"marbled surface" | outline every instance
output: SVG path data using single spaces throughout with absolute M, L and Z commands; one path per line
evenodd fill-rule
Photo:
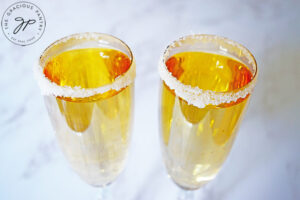
M 127 1 L 95 1 L 87 0 L 79 2 L 71 1 L 34 1 L 46 15 L 47 26 L 43 37 L 33 45 L 24 47 L 17 46 L 8 41 L 1 32 L 0 39 L 0 199 L 6 200 L 29 199 L 27 200 L 96 199 L 97 190 L 83 182 L 70 168 L 57 145 L 39 89 L 33 77 L 32 68 L 42 50 L 55 40 L 73 33 L 91 31 L 109 33 L 122 39 L 132 48 L 137 64 L 134 128 L 131 149 L 126 169 L 110 189 L 116 199 L 133 200 L 155 200 L 176 199 L 177 188 L 167 176 L 163 165 L 159 147 L 158 128 L 159 77 L 157 71 L 158 59 L 167 45 L 180 36 L 192 33 L 208 33 L 226 36 L 243 44 L 251 50 L 256 57 L 260 71 L 258 83 L 231 154 L 216 179 L 197 192 L 197 198 L 216 200 L 284 200 L 300 200 L 300 118 L 300 65 L 300 1 L 273 1 L 269 0 L 239 1 L 165 1 L 141 1 L 137 0 Z M 0 16 L 14 0 L 1 0 L 0 9 Z

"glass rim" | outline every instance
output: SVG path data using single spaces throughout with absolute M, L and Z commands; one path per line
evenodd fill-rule
M 80 98 L 84 98 L 93 96 L 99 94 L 103 94 L 111 90 L 118 91 L 126 87 L 132 83 L 135 78 L 136 72 L 133 53 L 129 47 L 125 42 L 118 38 L 109 34 L 104 33 L 90 32 L 85 32 L 81 33 L 77 33 L 69 35 L 59 39 L 52 43 L 43 51 L 38 60 L 38 64 L 34 65 L 34 73 L 39 85 L 43 95 L 51 95 L 63 97 Z M 82 88 L 79 86 L 72 87 L 70 86 L 61 86 L 52 81 L 47 78 L 43 72 L 44 67 L 46 60 L 47 54 L 50 50 L 58 45 L 65 43 L 66 44 L 72 40 L 78 40 L 78 41 L 86 39 L 88 41 L 100 41 L 104 44 L 110 43 L 104 39 L 106 38 L 113 39 L 122 45 L 128 52 L 128 56 L 130 60 L 130 64 L 128 70 L 117 77 L 115 79 L 112 83 L 104 85 L 94 88 Z M 80 49 L 79 47 L 74 49 Z
M 239 43 L 225 37 L 215 35 L 211 34 L 190 34 L 192 35 L 183 36 L 169 44 L 165 50 L 161 58 L 158 70 L 161 78 L 170 89 L 174 90 L 175 94 L 188 102 L 188 103 L 200 108 L 203 108 L 208 105 L 214 105 L 216 106 L 221 104 L 226 103 L 234 102 L 241 98 L 245 98 L 249 94 L 251 94 L 254 88 L 257 78 L 258 71 L 257 64 L 255 58 L 249 50 L 245 47 Z M 253 69 L 253 73 L 251 79 L 251 81 L 242 87 L 229 91 L 220 91 L 206 90 L 183 83 L 173 76 L 171 72 L 167 69 L 166 62 L 167 58 L 169 58 L 169 54 L 172 49 L 176 47 L 176 44 L 180 45 L 188 39 L 194 39 L 200 41 L 203 39 L 208 39 L 212 41 L 219 40 L 236 47 L 243 52 L 250 61 L 248 64 L 240 60 L 236 57 L 234 57 L 244 64 L 249 67 L 250 63 Z

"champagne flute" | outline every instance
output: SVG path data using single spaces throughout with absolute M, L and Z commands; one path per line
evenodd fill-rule
M 160 126 L 160 131 L 161 147 L 165 165 L 168 173 L 171 178 L 184 191 L 180 194 L 179 199 L 194 199 L 192 191 L 198 189 L 213 179 L 214 179 L 229 153 L 231 149 L 238 127 L 241 122 L 247 106 L 257 78 L 257 68 L 255 59 L 249 51 L 241 45 L 231 40 L 221 37 L 213 35 L 205 35 L 197 34 L 183 37 L 169 45 L 163 54 L 159 67 L 159 71 L 161 79 Z
M 35 68 L 35 74 L 42 92 L 51 122 L 55 131 L 57 140 L 66 158 L 75 172 L 87 183 L 93 186 L 102 188 L 110 184 L 117 178 L 124 168 L 128 151 L 130 139 L 133 110 L 133 105 L 135 70 L 135 64 L 132 53 L 128 46 L 122 41 L 110 35 L 97 33 L 81 33 L 68 36 L 57 41 L 50 45 L 43 53 L 40 58 L 39 63 Z

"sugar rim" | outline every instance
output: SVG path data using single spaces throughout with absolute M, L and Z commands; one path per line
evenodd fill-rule
M 39 62 L 33 67 L 35 77 L 41 90 L 42 94 L 47 96 L 51 95 L 64 97 L 77 98 L 84 98 L 93 96 L 97 94 L 102 94 L 112 90 L 118 91 L 126 87 L 131 84 L 134 80 L 136 73 L 135 69 L 134 58 L 130 49 L 126 43 L 119 39 L 113 36 L 107 34 L 99 33 L 77 33 L 60 39 L 53 43 L 44 51 L 40 57 Z M 54 82 L 50 81 L 45 75 L 43 71 L 44 66 L 41 65 L 41 60 L 48 50 L 57 45 L 63 43 L 67 43 L 69 40 L 74 39 L 78 40 L 83 39 L 90 39 L 88 40 L 94 39 L 100 42 L 99 38 L 102 36 L 110 37 L 118 41 L 128 49 L 130 56 L 129 56 L 131 61 L 129 69 L 124 73 L 115 78 L 113 83 L 96 88 L 83 88 L 79 86 L 72 87 L 68 86 L 60 86 Z M 101 40 L 102 44 L 106 42 L 105 40 Z
M 257 78 L 258 73 L 257 66 L 255 59 L 248 49 L 238 43 L 226 38 L 214 35 L 200 34 L 194 34 L 179 38 L 178 40 L 172 42 L 166 49 L 162 57 L 161 57 L 158 70 L 161 78 L 170 89 L 174 90 L 175 94 L 181 98 L 187 101 L 187 103 L 195 106 L 200 108 L 204 108 L 208 105 L 215 105 L 215 106 L 226 103 L 235 102 L 240 98 L 244 98 L 253 91 Z M 197 87 L 193 87 L 182 83 L 176 78 L 172 74 L 167 68 L 165 63 L 167 58 L 169 57 L 170 51 L 176 44 L 180 45 L 187 39 L 192 39 L 203 40 L 201 39 L 215 40 L 220 39 L 228 44 L 232 45 L 236 47 L 244 53 L 248 60 L 250 65 L 255 69 L 252 79 L 249 83 L 242 87 L 232 91 L 224 92 L 217 92 L 210 90 L 204 90 Z

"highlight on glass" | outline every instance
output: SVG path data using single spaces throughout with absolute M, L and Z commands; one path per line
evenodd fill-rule
M 184 192 L 181 193 L 183 199 L 193 199 L 193 193 L 188 191 L 196 190 L 210 181 L 215 178 L 222 165 L 228 156 L 235 138 L 239 126 L 241 122 L 257 79 L 257 64 L 252 54 L 243 46 L 229 39 L 213 35 L 205 35 L 197 34 L 183 37 L 169 45 L 163 54 L 159 67 L 159 72 L 161 79 L 160 118 L 160 128 L 161 148 L 166 168 L 169 175 L 172 179 Z
M 99 187 L 103 187 L 114 181 L 123 170 L 126 160 L 130 141 L 132 117 L 133 113 L 133 103 L 135 72 L 135 62 L 131 51 L 125 43 L 118 39 L 109 35 L 97 33 L 81 33 L 68 36 L 57 41 L 52 44 L 45 50 L 41 56 L 38 64 L 35 68 L 35 74 L 42 92 L 51 122 L 55 131 L 58 142 L 66 158 L 75 172 L 87 183 L 93 186 Z

